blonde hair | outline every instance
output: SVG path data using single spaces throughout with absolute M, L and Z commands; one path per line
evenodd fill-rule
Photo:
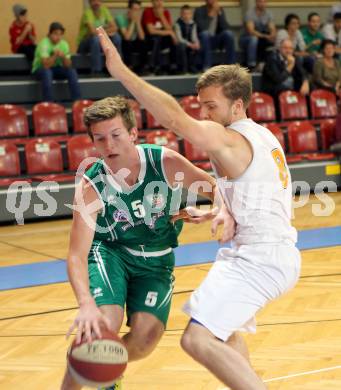
M 196 84 L 196 88 L 197 92 L 209 86 L 221 86 L 225 97 L 232 101 L 232 102 L 240 98 L 243 102 L 245 110 L 250 102 L 252 91 L 252 82 L 251 75 L 246 68 L 241 67 L 238 63 L 234 65 L 219 65 L 211 68 L 201 75 Z
M 132 128 L 136 127 L 136 119 L 134 113 L 129 104 L 129 101 L 125 98 L 121 96 L 116 96 L 114 97 L 108 97 L 95 102 L 85 110 L 84 117 L 84 122 L 87 127 L 89 136 L 93 141 L 93 136 L 91 128 L 92 124 L 111 119 L 120 116 L 122 119 L 123 123 L 129 132 Z

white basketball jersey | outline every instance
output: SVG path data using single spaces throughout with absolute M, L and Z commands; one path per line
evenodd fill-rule
M 277 139 L 269 130 L 249 119 L 244 119 L 232 123 L 229 127 L 244 136 L 249 142 L 253 150 L 253 159 L 246 171 L 237 180 L 228 180 L 224 178 L 218 178 L 217 183 L 225 202 L 236 222 L 236 234 L 232 243 L 237 244 L 275 243 L 289 241 L 296 243 L 298 234 L 291 224 L 292 187 L 290 174 L 281 145 Z

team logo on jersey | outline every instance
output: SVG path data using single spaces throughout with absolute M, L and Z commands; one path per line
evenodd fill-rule
M 117 209 L 113 214 L 113 218 L 115 222 L 127 222 L 129 221 L 129 217 L 126 211 L 125 210 L 121 210 Z
M 102 297 L 103 295 L 102 289 L 99 287 L 98 287 L 94 289 L 93 292 L 93 298 L 95 298 Z
M 165 201 L 165 199 L 163 195 L 159 193 L 160 194 L 154 194 L 147 195 L 146 198 L 148 202 L 152 207 L 153 208 L 160 208 L 164 207 Z

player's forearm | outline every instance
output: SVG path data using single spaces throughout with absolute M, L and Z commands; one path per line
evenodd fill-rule
M 126 88 L 154 117 L 154 118 L 166 128 L 172 130 L 180 135 L 185 134 L 181 130 L 181 119 L 186 115 L 180 106 L 174 98 L 161 90 L 144 81 L 132 72 L 122 63 L 120 65 L 116 65 L 113 74 Z
M 93 300 L 93 299 L 90 293 L 88 279 L 88 274 L 87 261 L 83 260 L 78 256 L 73 255 L 69 255 L 67 262 L 67 269 L 69 280 L 79 305 L 80 306 L 85 303 Z

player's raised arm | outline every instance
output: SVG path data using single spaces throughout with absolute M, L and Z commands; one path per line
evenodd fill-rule
M 220 124 L 209 121 L 198 121 L 187 115 L 173 97 L 148 83 L 132 72 L 123 62 L 117 50 L 107 35 L 103 28 L 99 27 L 97 31 L 103 51 L 106 57 L 106 65 L 109 72 L 112 76 L 120 81 L 126 88 L 156 119 L 160 123 L 166 128 L 171 129 L 179 135 L 184 137 L 194 144 L 207 152 L 211 152 L 222 149 L 228 144 L 228 138 L 224 127 Z

